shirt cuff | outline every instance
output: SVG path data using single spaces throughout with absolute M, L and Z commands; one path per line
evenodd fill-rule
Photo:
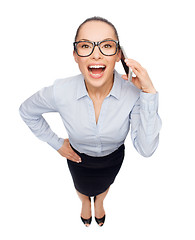
M 64 142 L 64 139 L 62 138 L 58 138 L 57 136 L 55 137 L 54 137 L 49 141 L 47 143 L 56 150 L 59 150 L 62 146 Z
M 140 108 L 145 111 L 152 112 L 157 112 L 158 110 L 158 102 L 159 96 L 158 92 L 154 94 L 150 93 L 140 92 Z

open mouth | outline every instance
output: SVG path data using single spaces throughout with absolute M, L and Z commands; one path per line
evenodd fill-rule
M 89 65 L 88 69 L 91 76 L 95 78 L 98 78 L 102 76 L 106 68 L 106 66 L 104 65 Z

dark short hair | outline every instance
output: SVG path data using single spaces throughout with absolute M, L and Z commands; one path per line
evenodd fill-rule
M 82 23 L 81 23 L 76 32 L 75 38 L 75 42 L 76 41 L 79 34 L 79 32 L 82 26 L 86 23 L 92 21 L 98 21 L 106 23 L 112 27 L 114 31 L 118 41 L 119 41 L 119 38 L 118 33 L 115 27 L 111 22 L 104 18 L 96 16 L 93 17 L 89 18 L 88 18 Z

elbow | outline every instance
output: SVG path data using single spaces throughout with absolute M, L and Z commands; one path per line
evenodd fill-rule
M 19 113 L 20 115 L 23 120 L 24 121 L 25 121 L 27 117 L 25 116 L 27 115 L 24 107 L 22 103 L 19 108 Z
M 145 151 L 141 153 L 142 156 L 146 158 L 147 158 L 151 157 L 154 153 L 156 149 L 154 151 L 150 152 Z
M 19 113 L 22 118 L 23 116 L 23 104 L 21 104 L 19 108 Z
M 140 154 L 141 155 L 146 158 L 148 158 L 152 156 L 156 150 L 158 146 L 158 137 L 154 140 L 156 141 L 151 142 L 147 142 L 147 141 L 141 144 L 135 144 L 135 147 L 136 149 Z
M 19 113 L 21 117 L 24 122 L 28 122 L 30 120 L 28 112 L 24 104 L 22 103 L 19 108 Z

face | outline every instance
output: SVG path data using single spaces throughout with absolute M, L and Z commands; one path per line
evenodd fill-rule
M 113 73 L 115 65 L 120 59 L 120 51 L 115 54 L 116 55 L 110 56 L 106 56 L 102 54 L 97 46 L 96 46 L 93 52 L 90 56 L 86 57 L 79 57 L 75 52 L 73 53 L 75 60 L 78 64 L 80 70 L 84 76 L 86 83 L 95 88 L 100 88 L 113 81 Z M 98 21 L 93 21 L 85 23 L 80 30 L 76 41 L 87 40 L 97 42 L 102 41 L 107 39 L 118 40 L 112 27 L 106 23 Z

